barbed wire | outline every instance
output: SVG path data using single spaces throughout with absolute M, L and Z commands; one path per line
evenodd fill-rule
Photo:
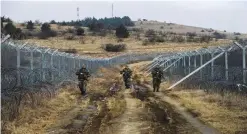
M 247 92 L 247 76 L 246 61 L 247 53 L 246 55 L 247 44 L 246 42 L 241 44 L 237 42 L 233 42 L 232 44 L 207 48 L 203 48 L 199 50 L 191 51 L 186 51 L 178 53 L 167 55 L 162 55 L 158 57 L 154 58 L 151 64 L 150 64 L 141 70 L 145 71 L 149 75 L 154 67 L 159 66 L 163 69 L 164 73 L 168 80 L 172 85 L 167 89 L 171 89 L 177 86 L 184 87 L 189 88 L 187 87 L 205 88 L 209 89 L 216 88 L 230 90 L 234 89 L 236 91 Z

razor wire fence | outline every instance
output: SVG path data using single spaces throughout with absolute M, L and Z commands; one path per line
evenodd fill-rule
M 38 47 L 32 44 L 24 43 L 10 39 L 9 40 L 9 36 L 2 36 L 1 47 L 1 84 L 2 116 L 2 120 L 11 120 L 15 119 L 18 115 L 23 104 L 24 105 L 29 104 L 34 107 L 45 98 L 51 98 L 55 95 L 57 90 L 61 88 L 64 83 L 76 85 L 74 84 L 77 83 L 75 72 L 80 69 L 82 65 L 85 65 L 92 74 L 95 74 L 99 68 L 104 67 L 111 67 L 117 65 L 125 64 L 136 61 L 151 60 L 161 54 L 164 54 L 159 52 L 150 54 L 145 54 L 129 53 L 109 58 L 95 58 L 62 52 L 53 49 L 47 48 Z
M 60 82 L 66 80 L 70 80 L 75 81 L 76 77 L 75 72 L 80 69 L 83 64 L 88 68 L 91 73 L 95 73 L 100 67 L 108 67 L 116 65 L 124 64 L 136 61 L 150 60 L 163 53 L 141 54 L 133 53 L 129 53 L 117 56 L 110 58 L 94 58 L 73 54 L 58 51 L 53 49 L 47 48 L 38 47 L 32 44 L 26 43 L 22 43 L 9 39 L 1 42 L 1 59 L 2 63 L 1 69 L 2 75 L 1 73 L 2 81 L 1 86 L 2 92 L 7 92 L 19 87 L 31 87 L 41 83 L 46 82 L 55 85 Z
M 163 71 L 165 76 L 171 85 L 168 89 L 171 89 L 177 86 L 188 88 L 199 87 L 205 89 L 219 89 L 230 90 L 238 92 L 239 91 L 247 93 L 247 74 L 246 63 L 247 53 L 246 55 L 247 43 L 245 42 L 235 42 L 232 44 L 215 47 L 203 48 L 199 50 L 191 51 L 187 51 L 179 53 L 175 53 L 168 56 L 160 56 L 155 58 L 151 63 L 143 69 L 150 74 L 152 69 L 157 66 L 161 67 Z

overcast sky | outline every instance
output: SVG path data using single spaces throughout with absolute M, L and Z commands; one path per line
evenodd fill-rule
M 144 18 L 150 20 L 154 20 L 170 22 L 181 24 L 210 28 L 221 30 L 226 30 L 230 32 L 240 32 L 247 33 L 247 1 L 238 2 L 232 1 L 206 1 L 202 2 L 190 1 L 144 1 L 120 1 L 114 0 L 114 16 L 122 17 L 123 16 L 129 16 L 132 20 L 136 20 L 139 18 Z M 83 1 L 52 1 L 54 2 L 46 1 L 32 1 L 6 1 L 1 1 L 1 16 L 5 15 L 16 21 L 38 20 L 43 21 L 47 21 L 54 20 L 58 21 L 69 20 L 77 20 L 76 9 L 78 6 L 80 9 L 80 18 L 91 17 L 101 18 L 104 17 L 111 17 L 111 1 L 93 1 L 89 2 Z

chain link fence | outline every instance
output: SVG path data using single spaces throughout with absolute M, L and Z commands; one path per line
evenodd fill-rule
M 28 101 L 32 107 L 39 103 L 42 99 L 47 98 L 51 98 L 55 95 L 57 90 L 65 83 L 73 83 L 74 86 L 77 82 L 76 71 L 80 69 L 83 64 L 89 69 L 90 73 L 95 74 L 99 68 L 104 67 L 111 67 L 117 65 L 125 64 L 137 61 L 151 60 L 155 57 L 164 53 L 141 54 L 133 53 L 129 53 L 109 58 L 95 58 L 62 52 L 48 48 L 38 47 L 32 44 L 24 43 L 17 41 L 11 39 L 7 36 L 2 35 L 1 48 L 1 88 L 2 110 L 3 111 L 2 118 L 4 120 L 11 120 L 15 119 L 18 115 L 22 105 L 27 104 Z
M 171 89 L 177 86 L 181 88 L 189 88 L 187 89 L 195 88 L 225 90 L 230 90 L 234 92 L 247 93 L 247 77 L 246 60 L 247 56 L 246 52 L 247 46 L 246 42 L 240 42 L 242 43 L 234 42 L 233 44 L 216 47 L 204 48 L 194 51 L 190 51 L 162 56 L 156 57 L 151 64 L 144 69 L 149 75 L 151 71 L 155 66 L 160 66 L 163 70 L 166 80 L 172 85 L 167 89 Z

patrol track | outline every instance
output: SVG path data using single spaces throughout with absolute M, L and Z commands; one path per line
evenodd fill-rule
M 157 92 L 153 94 L 159 99 L 159 100 L 167 103 L 173 107 L 174 107 L 174 110 L 182 116 L 188 122 L 201 133 L 204 134 L 220 134 L 220 132 L 216 129 L 211 126 L 206 124 L 194 117 L 193 116 L 193 115 L 186 111 L 187 110 L 183 107 L 177 102 L 168 96 L 163 93 Z M 133 64 L 130 66 L 134 67 L 142 65 L 142 63 L 137 63 L 139 64 Z M 152 87 L 149 85 L 147 85 L 151 92 Z
M 203 134 L 220 134 L 220 132 L 211 126 L 209 125 L 204 124 L 203 122 L 194 117 L 193 116 L 193 115 L 187 112 L 185 108 L 180 105 L 179 103 L 167 96 L 162 93 L 155 93 L 155 95 L 161 99 L 161 100 L 166 102 L 170 104 L 175 107 L 175 108 L 189 123 L 199 131 Z
M 150 128 L 149 124 L 147 122 L 143 121 L 139 118 L 139 114 L 142 112 L 143 108 L 143 104 L 138 100 L 130 96 L 129 91 L 129 89 L 124 91 L 124 98 L 126 102 L 126 109 L 124 113 L 118 118 L 115 119 L 110 122 L 116 125 L 113 126 L 116 128 L 115 133 L 118 134 L 139 134 L 142 132 L 148 131 Z

